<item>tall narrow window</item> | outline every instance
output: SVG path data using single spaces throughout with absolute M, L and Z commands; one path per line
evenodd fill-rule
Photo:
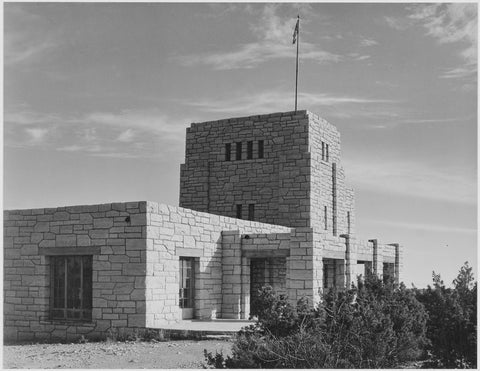
M 327 210 L 327 206 L 324 206 L 324 229 L 327 230 L 328 230 L 328 218 L 327 220 L 328 215 Z
M 50 315 L 51 319 L 73 320 L 91 320 L 92 312 L 92 256 L 52 256 L 50 261 L 51 263 L 51 283 L 52 295 L 50 299 Z
M 241 142 L 237 142 L 236 145 L 236 160 L 241 160 L 242 156 L 242 144 Z
M 242 219 L 242 206 L 241 204 L 237 204 L 236 207 L 236 218 L 241 219 Z
M 325 144 L 322 140 L 321 144 L 322 142 L 322 160 L 325 160 Z
M 248 141 L 247 144 L 247 159 L 252 159 L 253 157 L 253 141 Z
M 326 160 L 328 163 L 329 159 L 329 146 L 330 145 L 326 144 Z
M 225 161 L 230 161 L 231 159 L 231 143 L 226 143 L 225 146 Z
M 249 204 L 248 207 L 248 220 L 253 221 L 254 219 L 255 205 L 253 204 Z
M 350 234 L 351 232 L 351 226 L 350 211 L 347 211 L 347 233 Z
M 264 158 L 264 140 L 259 140 L 258 143 L 258 158 L 260 159 Z

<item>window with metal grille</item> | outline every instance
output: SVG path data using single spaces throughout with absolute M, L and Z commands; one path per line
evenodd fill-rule
M 92 256 L 53 256 L 50 258 L 51 264 L 51 280 L 50 317 L 52 319 L 75 320 L 82 321 L 91 320 L 92 312 Z
M 248 141 L 247 144 L 247 159 L 253 159 L 253 141 Z
M 242 156 L 242 142 L 237 142 L 236 145 L 236 160 L 241 160 Z
M 259 140 L 258 143 L 258 158 L 260 159 L 264 158 L 264 140 Z
M 231 143 L 227 143 L 226 145 L 225 143 L 225 161 L 230 161 L 231 159 Z

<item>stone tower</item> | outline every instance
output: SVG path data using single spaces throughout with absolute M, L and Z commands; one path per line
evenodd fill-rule
M 338 236 L 342 234 L 353 234 L 354 216 L 354 201 L 353 190 L 345 187 L 345 178 L 340 157 L 340 135 L 335 127 L 311 112 L 298 111 L 228 119 L 192 124 L 187 130 L 185 163 L 181 165 L 180 194 L 180 206 L 198 211 L 292 227 L 310 227 L 319 232 Z

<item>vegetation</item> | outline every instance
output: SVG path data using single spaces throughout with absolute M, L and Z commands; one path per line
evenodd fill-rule
M 321 303 L 316 309 L 312 309 L 308 302 L 301 300 L 294 307 L 285 296 L 277 296 L 269 286 L 263 289 L 256 307 L 257 323 L 242 330 L 237 336 L 232 348 L 232 356 L 225 356 L 221 353 L 205 353 L 207 367 L 220 368 L 388 368 L 401 367 L 411 361 L 423 358 L 426 367 L 476 367 L 476 286 L 473 282 L 472 269 L 466 264 L 461 270 L 451 289 L 446 288 L 438 275 L 434 275 L 434 286 L 425 290 L 407 289 L 403 284 L 397 287 L 391 282 L 385 283 L 375 277 L 369 277 L 350 290 L 339 292 L 331 291 L 325 294 Z
M 429 340 L 429 345 L 426 349 L 429 356 L 426 366 L 433 368 L 477 368 L 477 284 L 474 280 L 471 267 L 466 262 L 453 282 L 454 288 L 446 288 L 439 274 L 433 273 L 433 287 L 429 286 L 426 290 L 416 290 L 416 297 L 424 306 L 428 314 L 427 329 L 427 336 Z

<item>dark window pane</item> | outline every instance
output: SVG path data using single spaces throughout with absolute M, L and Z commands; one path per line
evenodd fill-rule
M 227 143 L 226 145 L 225 143 L 225 161 L 230 161 L 231 159 L 231 143 Z
M 241 160 L 242 156 L 242 144 L 241 142 L 237 142 L 236 145 L 236 160 Z
M 253 157 L 253 141 L 248 141 L 247 144 L 247 159 L 252 159 Z
M 236 218 L 241 219 L 242 219 L 242 206 L 241 204 L 237 204 L 236 207 Z
M 258 158 L 262 159 L 263 157 L 264 159 L 264 142 L 263 140 L 259 140 L 258 143 Z
M 253 204 L 249 204 L 248 213 L 248 220 L 249 220 L 253 221 L 254 219 L 254 213 L 255 205 Z

